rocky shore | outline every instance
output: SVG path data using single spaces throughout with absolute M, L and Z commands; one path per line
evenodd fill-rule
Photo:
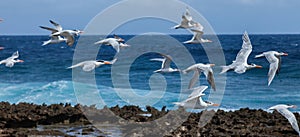
M 262 110 L 254 110 L 246 108 L 235 111 L 226 112 L 222 110 L 215 111 L 203 111 L 200 113 L 190 113 L 181 108 L 177 110 L 167 110 L 164 106 L 161 111 L 149 106 L 144 110 L 136 106 L 125 106 L 121 107 L 117 106 L 109 108 L 98 109 L 93 106 L 84 106 L 78 105 L 72 106 L 69 104 L 38 105 L 26 103 L 12 104 L 5 102 L 0 102 L 0 136 L 26 136 L 30 135 L 49 136 L 76 136 L 80 135 L 99 136 L 163 136 L 161 135 L 170 137 L 175 136 L 262 136 L 298 136 L 286 119 L 275 110 L 272 114 Z M 207 124 L 201 125 L 202 117 L 204 113 L 213 116 L 209 119 Z M 300 118 L 299 114 L 295 113 L 296 118 L 299 120 Z

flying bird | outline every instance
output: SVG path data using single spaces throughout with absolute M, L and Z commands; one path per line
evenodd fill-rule
M 181 102 L 176 102 L 172 103 L 178 106 L 181 106 L 185 108 L 199 109 L 203 109 L 211 106 L 219 106 L 219 104 L 216 104 L 212 102 L 207 101 L 203 101 L 202 96 L 204 96 L 203 92 L 209 87 L 206 86 L 201 86 L 194 88 L 192 93 L 189 95 L 187 99 Z
M 114 38 L 108 38 L 98 41 L 93 44 L 97 44 L 95 45 L 99 44 L 103 44 L 106 45 L 111 46 L 118 52 L 120 51 L 120 47 L 129 47 L 129 45 L 122 43 L 120 42 L 124 42 L 124 39 L 123 39 L 116 35 L 114 35 Z
M 287 119 L 288 119 L 288 120 L 292 127 L 298 134 L 300 137 L 300 133 L 297 121 L 295 116 L 292 112 L 287 109 L 290 108 L 296 108 L 296 106 L 294 105 L 290 105 L 280 104 L 269 108 L 271 110 L 276 110 Z
M 252 45 L 251 43 L 248 35 L 247 32 L 245 32 L 242 38 L 243 39 L 243 43 L 242 48 L 238 53 L 236 57 L 235 61 L 233 61 L 233 63 L 227 66 L 222 66 L 222 70 L 220 74 L 222 74 L 230 70 L 234 70 L 236 73 L 241 74 L 247 72 L 245 71 L 254 68 L 261 68 L 263 67 L 252 63 L 250 66 L 247 62 L 248 58 L 252 51 Z
M 44 41 L 42 45 L 43 46 L 50 44 L 55 44 L 63 42 L 67 42 L 67 39 L 63 38 L 60 36 L 53 36 L 51 35 L 51 37 L 48 41 Z M 40 28 L 45 29 L 51 31 L 51 34 L 54 34 L 55 33 L 59 31 L 57 30 L 61 27 L 58 28 L 57 26 L 56 29 L 42 26 L 40 26 Z
M 1 61 L 0 60 L 0 64 L 5 64 L 6 67 L 13 67 L 15 63 L 24 62 L 23 60 L 17 59 L 19 56 L 19 55 L 18 51 L 17 51 L 13 53 L 11 57 L 8 57 L 8 58 Z
M 175 29 L 183 28 L 184 29 L 190 28 L 194 27 L 194 20 L 193 22 L 192 17 L 188 8 L 186 8 L 186 12 L 182 15 L 182 18 L 181 23 L 173 27 Z
M 283 52 L 271 51 L 267 51 L 269 52 L 264 52 L 261 54 L 255 56 L 255 58 L 263 57 L 267 57 L 266 58 L 270 64 L 269 68 L 268 77 L 268 86 L 270 85 L 276 74 L 278 74 L 280 70 L 281 64 L 281 56 L 287 56 L 288 54 Z
M 182 71 L 184 75 L 185 74 L 188 73 L 192 71 L 194 71 L 194 74 L 192 78 L 189 83 L 188 89 L 191 89 L 195 84 L 198 80 L 200 76 L 201 72 L 203 72 L 206 77 L 207 80 L 210 85 L 215 92 L 216 90 L 216 84 L 215 86 L 213 71 L 211 67 L 215 66 L 215 64 L 207 64 L 197 63 L 199 64 L 195 64 Z
M 169 55 L 161 54 L 159 54 L 165 58 L 159 58 L 149 59 L 152 61 L 160 61 L 162 62 L 161 69 L 159 69 L 153 72 L 157 73 L 159 72 L 160 74 L 160 72 L 164 73 L 179 72 L 180 72 L 180 69 L 175 69 L 170 67 L 170 65 L 172 61 L 172 57 Z
M 82 70 L 88 72 L 94 70 L 94 69 L 103 65 L 107 65 L 110 64 L 110 65 L 115 63 L 117 59 L 113 59 L 112 61 L 96 60 L 94 60 L 84 61 L 79 63 L 71 66 L 67 68 L 69 69 L 78 67 L 82 67 Z
M 61 25 L 51 20 L 50 19 L 50 23 L 53 24 L 56 28 L 55 30 L 57 31 L 53 33 L 49 36 L 61 36 L 65 38 L 66 40 L 66 42 L 68 46 L 72 46 L 75 42 L 75 36 L 77 36 L 82 33 L 84 32 L 82 31 L 74 29 L 76 30 L 64 30 Z

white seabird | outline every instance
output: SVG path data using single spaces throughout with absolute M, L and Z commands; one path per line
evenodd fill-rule
M 201 72 L 203 72 L 206 77 L 207 80 L 210 85 L 215 92 L 216 90 L 216 86 L 214 80 L 213 71 L 211 67 L 215 66 L 215 64 L 207 64 L 197 63 L 199 64 L 195 64 L 182 71 L 184 74 L 188 73 L 192 71 L 194 71 L 194 74 L 192 78 L 189 83 L 188 89 L 191 89 L 195 84 L 198 80 L 200 76 Z
M 175 69 L 170 67 L 172 61 L 172 57 L 169 55 L 161 54 L 159 54 L 165 58 L 159 58 L 149 59 L 152 61 L 162 61 L 161 69 L 159 69 L 153 72 L 158 73 L 162 73 L 160 72 L 164 73 L 179 72 L 180 72 L 180 69 Z
M 187 99 L 181 102 L 176 102 L 172 103 L 178 106 L 181 106 L 185 108 L 199 109 L 203 109 L 211 106 L 219 106 L 219 104 L 217 104 L 207 101 L 203 101 L 202 96 L 204 96 L 203 92 L 209 87 L 205 86 L 200 86 L 195 88 L 194 88 L 192 93 L 191 93 Z
M 248 58 L 252 51 L 252 45 L 251 43 L 248 35 L 247 32 L 245 32 L 242 38 L 243 39 L 243 43 L 242 48 L 237 55 L 235 61 L 233 61 L 233 63 L 227 66 L 222 66 L 222 70 L 220 74 L 222 74 L 230 70 L 234 70 L 237 74 L 245 73 L 247 69 L 248 70 L 254 68 L 261 68 L 263 67 L 255 64 L 253 64 L 249 65 L 247 62 Z
M 263 57 L 267 57 L 266 58 L 270 64 L 269 68 L 268 77 L 268 86 L 270 85 L 276 74 L 278 74 L 280 70 L 281 64 L 281 56 L 286 56 L 289 54 L 281 52 L 280 53 L 276 51 L 267 51 L 269 52 L 264 52 L 261 54 L 255 56 L 255 58 Z
M 85 61 L 78 63 L 67 68 L 69 69 L 78 67 L 82 67 L 82 70 L 88 72 L 93 70 L 98 67 L 102 65 L 106 65 L 110 64 L 110 65 L 115 63 L 117 59 L 113 59 L 112 61 L 96 60 L 93 60 Z
M 18 51 L 17 51 L 13 53 L 11 57 L 8 57 L 8 58 L 1 61 L 0 60 L 0 64 L 5 64 L 6 67 L 13 67 L 15 63 L 24 62 L 23 60 L 17 59 L 19 56 L 19 55 Z
M 287 119 L 288 119 L 288 120 L 292 127 L 298 134 L 300 137 L 300 132 L 299 130 L 298 123 L 295 116 L 292 112 L 287 109 L 290 108 L 296 108 L 296 106 L 294 105 L 290 105 L 281 104 L 268 108 L 271 110 L 276 110 Z

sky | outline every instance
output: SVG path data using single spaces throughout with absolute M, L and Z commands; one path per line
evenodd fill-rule
M 249 33 L 256 34 L 300 34 L 300 0 L 179 0 L 185 3 L 191 8 L 194 9 L 204 17 L 217 34 L 242 34 L 246 29 Z M 0 24 L 0 35 L 49 35 L 48 31 L 39 28 L 38 26 L 47 26 L 51 27 L 49 20 L 53 20 L 61 24 L 66 29 L 85 29 L 91 20 L 97 15 L 113 5 L 121 1 L 122 0 L 89 0 L 85 1 L 79 0 L 0 0 L 0 18 L 4 20 Z M 169 29 L 176 24 L 173 22 L 167 22 L 162 20 L 152 19 L 140 19 L 140 20 L 128 22 L 124 25 L 118 28 L 114 33 L 127 34 L 134 34 L 145 33 L 149 31 L 172 34 L 183 33 L 188 32 L 184 30 L 176 30 Z M 178 16 L 178 23 L 180 22 L 181 16 L 185 11 L 185 9 L 178 9 L 178 11 L 174 12 L 174 16 Z M 134 7 L 128 7 L 128 9 L 120 12 L 118 16 L 111 17 L 112 19 L 117 18 L 129 12 Z M 154 7 L 148 7 L 154 10 L 159 10 L 163 13 L 165 9 L 164 8 L 158 9 Z M 172 0 L 170 0 L 170 5 L 166 5 L 165 8 L 172 7 Z M 161 0 L 153 0 L 150 2 L 161 2 Z M 149 2 L 149 0 L 140 0 L 142 1 Z

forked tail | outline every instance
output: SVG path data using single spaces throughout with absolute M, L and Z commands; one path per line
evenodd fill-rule
M 225 73 L 226 72 L 231 69 L 229 66 L 221 66 L 222 70 L 220 73 L 221 74 Z

